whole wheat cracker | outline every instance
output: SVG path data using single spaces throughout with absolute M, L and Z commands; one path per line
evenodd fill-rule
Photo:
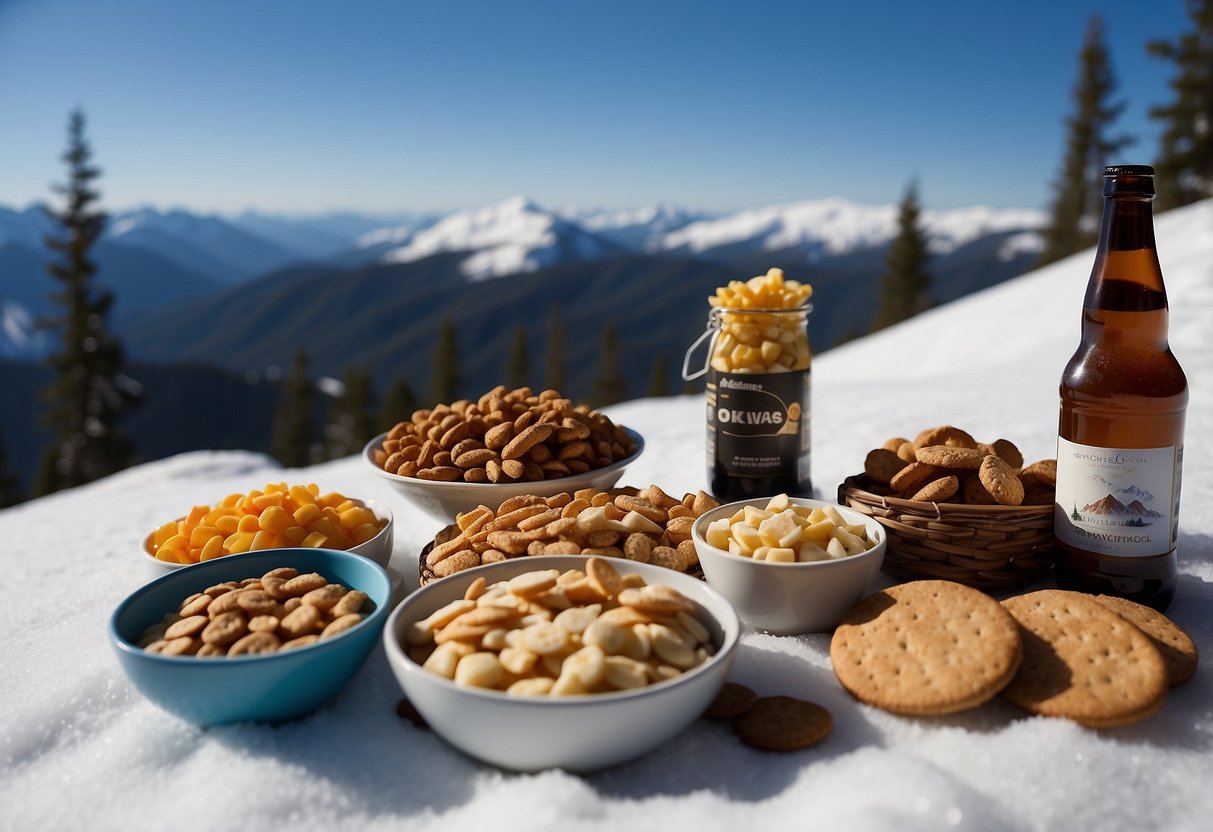
M 1156 712 L 1164 700 L 1167 688 L 1167 674 L 1163 659 L 1143 632 L 1088 595 L 1060 590 L 1043 590 L 1006 599 L 1003 604 L 1022 628 L 1025 656 L 1019 672 L 1002 693 L 1009 701 L 1036 715 L 1070 718 L 1088 727 L 1105 728 L 1134 723 Z
M 833 636 L 829 656 L 841 685 L 859 700 L 894 713 L 913 715 L 943 715 L 975 707 L 994 697 L 1010 681 L 1018 667 L 1022 656 L 1019 630 L 1013 618 L 994 599 L 977 590 L 949 581 L 927 580 L 900 584 L 867 596 L 846 613 Z

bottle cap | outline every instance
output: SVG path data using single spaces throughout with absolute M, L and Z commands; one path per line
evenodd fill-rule
M 1153 167 L 1146 165 L 1113 165 L 1104 167 L 1103 176 L 1108 177 L 1123 175 L 1144 176 L 1154 176 L 1155 172 Z

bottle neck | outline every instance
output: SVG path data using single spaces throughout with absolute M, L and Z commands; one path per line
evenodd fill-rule
M 1117 343 L 1140 349 L 1163 350 L 1167 349 L 1168 305 L 1156 249 L 1150 198 L 1139 195 L 1106 195 L 1096 257 L 1084 300 L 1083 339 L 1089 342 Z

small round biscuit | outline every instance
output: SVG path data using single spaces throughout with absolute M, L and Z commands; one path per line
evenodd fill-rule
M 912 463 L 916 461 L 915 450 L 912 442 L 906 441 L 896 449 L 897 456 L 908 463 Z
M 916 452 L 916 461 L 943 468 L 954 469 L 975 470 L 981 465 L 982 455 L 978 450 L 970 448 L 951 447 L 944 445 L 920 447 Z
M 993 505 L 998 503 L 984 487 L 978 475 L 971 475 L 963 480 L 961 488 L 964 503 L 971 505 Z
M 910 441 L 903 437 L 895 437 L 886 441 L 881 447 L 886 450 L 896 452 L 902 445 Z
M 745 713 L 733 721 L 734 729 L 743 743 L 757 749 L 769 751 L 791 751 L 813 746 L 827 737 L 832 728 L 832 716 L 826 709 L 813 703 L 787 696 L 775 696 L 760 699 Z
M 949 475 L 930 482 L 915 493 L 910 499 L 917 502 L 941 502 L 949 499 L 956 495 L 959 489 L 959 479 L 954 475 Z
M 1016 446 L 1008 440 L 1000 438 L 992 444 L 993 452 L 1007 463 L 1012 469 L 1019 469 L 1023 467 L 1024 460 L 1022 454 Z
M 901 458 L 892 450 L 881 448 L 870 451 L 865 458 L 864 469 L 866 474 L 874 481 L 887 485 L 895 474 L 907 466 L 907 462 Z
M 1175 687 L 1195 675 L 1198 663 L 1198 649 L 1188 633 L 1164 615 L 1153 609 L 1127 599 L 1099 594 L 1094 600 L 1113 611 L 1140 629 L 1152 642 L 1161 655 L 1166 666 L 1169 686 Z
M 940 426 L 923 430 L 914 438 L 914 446 L 916 450 L 926 447 L 938 445 L 960 448 L 976 449 L 977 444 L 971 435 L 961 429 L 951 426 Z
M 998 456 L 990 455 L 982 460 L 978 475 L 983 486 L 998 504 L 1008 506 L 1020 506 L 1024 501 L 1024 486 L 1009 465 Z
M 923 463 L 915 462 L 909 464 L 895 475 L 891 480 L 889 484 L 892 489 L 899 494 L 910 495 L 916 492 L 929 482 L 940 477 L 943 473 L 942 469 Z
M 1003 604 L 1023 630 L 1024 652 L 1023 665 L 1002 694 L 1012 703 L 1035 715 L 1069 718 L 1087 727 L 1106 728 L 1130 724 L 1149 716 L 1160 708 L 1167 692 L 1167 671 L 1162 657 L 1142 631 L 1088 595 L 1060 590 L 1043 590 L 1006 599 Z
M 757 694 L 751 689 L 738 683 L 726 682 L 716 697 L 708 706 L 702 716 L 708 719 L 718 720 L 733 719 L 740 716 L 750 710 L 758 700 Z
M 1056 472 L 1057 468 L 1055 459 L 1045 459 L 1033 463 L 1023 468 L 1018 475 L 1022 482 L 1026 485 L 1045 485 L 1053 488 L 1056 484 Z

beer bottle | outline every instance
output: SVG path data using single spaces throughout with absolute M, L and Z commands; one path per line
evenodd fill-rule
M 1122 596 L 1164 611 L 1173 597 L 1177 572 L 1177 537 L 1187 380 L 1168 344 L 1168 303 L 1155 245 L 1151 202 L 1155 193 L 1152 167 L 1122 164 L 1104 168 L 1104 205 L 1096 257 L 1084 300 L 1081 341 L 1061 378 L 1054 538 L 1057 545 L 1056 577 L 1060 587 Z

